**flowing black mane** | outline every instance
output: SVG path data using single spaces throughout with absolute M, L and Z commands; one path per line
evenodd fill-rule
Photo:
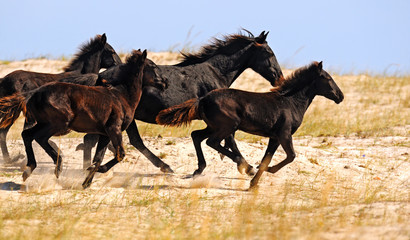
M 313 81 L 314 77 L 318 75 L 317 71 L 319 62 L 314 62 L 309 65 L 304 67 L 299 68 L 293 72 L 290 76 L 281 79 L 277 87 L 271 89 L 272 92 L 276 92 L 282 95 L 290 95 L 295 93 L 301 90 L 302 89 L 312 81 Z
M 243 47 L 243 46 L 255 41 L 255 37 L 252 33 L 244 29 L 248 34 L 247 36 L 241 33 L 237 34 L 228 35 L 223 37 L 223 40 L 215 38 L 212 40 L 211 44 L 202 47 L 200 51 L 196 53 L 181 53 L 184 59 L 179 63 L 175 66 L 185 66 L 193 64 L 201 63 L 207 60 L 211 57 L 219 53 L 230 54 L 235 53 L 238 49 L 234 46 L 239 46 Z
M 88 57 L 87 56 L 87 54 L 93 53 L 100 50 L 104 47 L 104 43 L 102 46 L 102 41 L 103 35 L 97 35 L 97 36 L 93 38 L 88 42 L 80 46 L 78 54 L 77 52 L 74 57 L 68 65 L 68 66 L 64 68 L 65 73 L 66 72 L 73 71 L 80 68 L 77 66 L 85 62 L 84 58 Z

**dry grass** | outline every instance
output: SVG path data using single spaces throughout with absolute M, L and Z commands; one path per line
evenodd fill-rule
M 127 149 L 127 161 L 115 167 L 111 173 L 97 177 L 91 189 L 85 190 L 77 189 L 83 178 L 81 171 L 67 173 L 57 182 L 52 174 L 51 160 L 38 149 L 40 168 L 24 185 L 21 180 L 21 171 L 16 166 L 5 166 L 0 169 L 0 239 L 239 239 L 407 239 L 410 234 L 410 190 L 409 175 L 410 77 L 357 76 L 334 76 L 336 81 L 345 94 L 345 101 L 339 105 L 319 97 L 313 102 L 301 127 L 295 137 L 296 160 L 274 175 L 264 174 L 259 189 L 252 192 L 247 191 L 250 178 L 238 174 L 231 160 L 220 161 L 217 153 L 209 148 L 204 148 L 208 165 L 204 177 L 196 179 L 184 178 L 196 168 L 195 152 L 188 136 L 192 130 L 203 128 L 205 124 L 198 120 L 186 128 L 167 128 L 138 122 L 140 131 L 149 147 L 175 170 L 177 174 L 163 175 L 141 155 L 131 147 Z M 257 165 L 266 147 L 266 139 L 239 132 L 237 136 L 239 147 L 251 164 Z M 81 154 L 73 150 L 83 134 L 73 133 L 66 137 L 56 139 L 70 163 L 69 170 L 81 166 Z M 233 87 L 257 91 L 268 91 L 270 86 L 257 75 L 247 70 Z M 9 134 L 12 154 L 24 149 L 20 139 L 22 119 Z M 163 57 L 159 54 L 152 54 L 154 61 L 175 61 L 175 54 L 167 54 Z M 280 149 L 274 158 L 276 162 L 284 157 L 284 152 Z M 15 66 L 14 61 L 6 66 Z

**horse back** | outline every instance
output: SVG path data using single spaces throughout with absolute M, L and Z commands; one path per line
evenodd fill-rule
M 235 89 L 218 89 L 211 92 L 200 100 L 199 107 L 201 113 L 201 117 L 206 122 L 208 126 L 219 128 L 226 125 L 226 128 L 232 128 L 241 130 L 249 133 L 267 137 L 271 136 L 287 124 L 289 112 L 287 106 L 287 101 L 277 94 L 272 92 L 262 93 L 249 92 Z
M 68 83 L 54 82 L 42 86 L 34 91 L 28 99 L 27 104 L 28 110 L 37 122 L 47 123 L 53 121 L 54 126 L 58 122 L 62 124 L 67 124 L 70 129 L 79 132 L 94 133 L 105 134 L 105 126 L 113 117 L 113 115 L 123 117 L 124 112 L 123 107 L 124 101 L 109 89 L 104 87 L 91 87 Z
M 27 92 L 35 89 L 45 84 L 45 83 L 57 81 L 64 78 L 72 76 L 77 75 L 76 73 L 62 73 L 56 74 L 33 72 L 21 70 L 17 70 L 5 76 L 3 80 L 0 84 L 0 87 L 6 89 L 1 92 L 2 96 L 10 95 L 16 92 Z
M 149 87 L 144 88 L 140 102 L 135 113 L 135 118 L 150 123 L 156 123 L 155 118 L 160 111 L 173 106 L 181 104 L 186 101 L 193 98 L 199 98 L 204 96 L 211 91 L 218 88 L 227 87 L 221 83 L 209 64 L 205 63 L 197 64 L 193 66 L 184 66 L 184 67 L 168 65 L 159 65 L 162 77 L 168 79 L 168 86 L 163 92 L 155 88 Z

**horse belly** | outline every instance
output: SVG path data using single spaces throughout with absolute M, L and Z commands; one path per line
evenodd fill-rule
M 104 134 L 105 134 L 104 125 L 102 121 L 97 121 L 95 120 L 99 117 L 93 116 L 88 115 L 90 114 L 82 113 L 77 113 L 73 120 L 71 122 L 69 126 L 69 128 L 77 132 L 87 133 Z

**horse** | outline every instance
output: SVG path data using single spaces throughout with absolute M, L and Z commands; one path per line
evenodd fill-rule
M 122 143 L 122 137 L 121 132 L 126 129 L 133 119 L 135 110 L 139 102 L 142 92 L 142 87 L 151 86 L 164 90 L 165 82 L 155 82 L 153 78 L 148 82 L 143 82 L 143 72 L 147 55 L 146 51 L 134 51 L 122 68 L 115 85 L 109 87 L 97 86 L 89 86 L 60 82 L 49 83 L 27 93 L 19 93 L 0 99 L 0 127 L 8 127 L 16 119 L 16 115 L 23 111 L 27 121 L 36 123 L 33 127 L 23 130 L 22 135 L 28 160 L 26 168 L 23 173 L 23 181 L 28 178 L 37 166 L 31 142 L 35 139 L 53 160 L 56 166 L 54 171 L 57 179 L 62 169 L 62 157 L 50 145 L 47 140 L 52 136 L 58 136 L 66 134 L 71 131 L 99 134 L 99 141 L 94 160 L 94 167 L 89 167 L 89 173 L 83 184 L 84 189 L 90 186 L 95 173 L 100 167 L 107 144 L 111 141 L 115 149 L 115 157 L 103 166 L 107 171 L 124 158 L 125 152 Z
M 159 65 L 160 72 L 161 76 L 169 80 L 169 87 L 163 91 L 153 88 L 144 88 L 140 104 L 138 106 L 135 113 L 135 119 L 149 123 L 156 124 L 155 118 L 160 111 L 169 107 L 180 104 L 189 99 L 202 97 L 214 89 L 225 88 L 229 87 L 239 76 L 244 70 L 249 68 L 258 73 L 273 85 L 279 79 L 283 77 L 283 75 L 274 53 L 267 43 L 266 39 L 268 34 L 263 31 L 260 35 L 256 37 L 246 29 L 248 35 L 241 34 L 236 34 L 225 36 L 224 39 L 215 39 L 211 44 L 204 46 L 197 54 L 183 54 L 183 61 L 175 65 Z M 163 172 L 168 173 L 174 172 L 170 167 L 151 152 L 144 144 L 140 135 L 134 120 L 126 130 L 130 143 L 136 148 L 156 166 Z M 84 160 L 83 167 L 87 167 L 90 163 L 91 159 L 91 148 L 97 141 L 95 136 L 91 136 L 87 134 L 84 138 Z M 254 174 L 254 169 L 244 161 L 240 166 L 240 172 L 245 172 L 250 175 Z M 237 148 L 233 137 L 226 139 L 227 146 L 235 149 Z M 114 71 L 115 67 L 109 70 Z
M 193 131 L 191 135 L 198 158 L 198 168 L 193 175 L 202 173 L 206 165 L 200 143 L 207 138 L 206 144 L 221 153 L 227 156 L 239 164 L 242 157 L 240 153 L 223 147 L 220 142 L 238 130 L 265 137 L 269 137 L 269 143 L 262 161 L 256 174 L 251 181 L 250 188 L 255 187 L 264 171 L 274 173 L 295 159 L 295 154 L 292 142 L 292 136 L 301 124 L 306 111 L 316 95 L 323 96 L 338 104 L 343 101 L 344 95 L 330 75 L 323 69 L 322 62 L 314 62 L 308 66 L 297 69 L 291 76 L 283 80 L 281 84 L 266 93 L 257 93 L 231 89 L 221 89 L 215 90 L 199 99 L 191 99 L 181 104 L 162 111 L 158 114 L 156 119 L 158 124 L 172 126 L 178 126 L 186 124 L 195 119 L 203 119 L 207 125 L 205 129 Z M 275 152 L 280 144 L 287 155 L 286 159 L 272 167 L 268 166 Z
M 16 93 L 27 92 L 45 84 L 49 82 L 58 81 L 65 78 L 72 78 L 83 74 L 87 74 L 91 73 L 98 74 L 101 68 L 108 68 L 120 64 L 121 60 L 111 45 L 107 43 L 107 38 L 105 34 L 101 35 L 98 35 L 85 44 L 81 46 L 79 51 L 64 69 L 64 72 L 57 74 L 42 73 L 19 70 L 11 72 L 3 78 L 0 78 L 0 98 L 3 97 L 12 95 Z M 7 149 L 6 138 L 9 128 L 0 128 L 0 145 L 2 152 L 4 161 L 7 163 L 13 162 Z

